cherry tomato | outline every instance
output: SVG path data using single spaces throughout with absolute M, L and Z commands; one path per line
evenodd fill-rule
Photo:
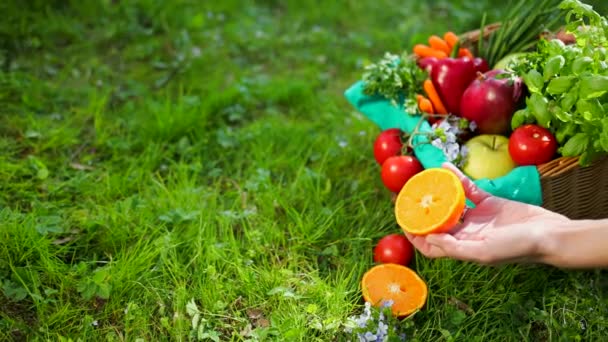
M 514 130 L 509 139 L 509 152 L 513 160 L 519 165 L 537 165 L 545 163 L 553 159 L 558 147 L 558 144 L 553 134 L 547 129 L 537 125 L 532 124 L 528 124 L 519 127 Z
M 403 144 L 400 137 L 401 135 L 401 130 L 397 128 L 392 128 L 383 131 L 379 134 L 374 143 L 374 155 L 376 160 L 379 165 L 382 165 L 386 159 L 392 156 L 400 155 Z
M 391 234 L 380 239 L 374 250 L 374 261 L 378 263 L 393 263 L 408 266 L 414 256 L 414 248 L 407 238 L 402 234 Z
M 386 188 L 395 193 L 398 193 L 408 180 L 417 173 L 422 171 L 423 167 L 416 157 L 409 155 L 404 156 L 394 156 L 390 157 L 382 164 L 381 173 L 381 178 Z

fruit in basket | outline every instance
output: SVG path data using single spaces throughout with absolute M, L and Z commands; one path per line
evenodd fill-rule
M 484 178 L 493 179 L 507 175 L 511 170 L 517 166 L 515 162 L 511 157 L 509 150 L 509 138 L 505 136 L 499 135 L 484 134 L 473 137 L 464 144 L 468 150 L 465 162 L 462 169 L 464 173 L 475 180 Z
M 519 165 L 539 165 L 547 162 L 553 159 L 557 151 L 558 145 L 557 141 L 553 134 L 547 129 L 537 125 L 532 124 L 528 124 L 519 127 L 514 130 L 509 139 L 509 152 L 513 160 Z
M 424 235 L 432 233 L 446 232 L 459 222 L 465 208 L 465 195 L 463 186 L 458 177 L 451 171 L 441 168 L 431 168 L 418 173 L 410 179 L 399 193 L 395 202 L 395 214 L 397 222 L 404 232 L 416 235 Z
M 417 64 L 420 68 L 425 70 L 430 74 L 432 71 L 433 66 L 434 66 L 439 59 L 436 57 L 424 57 L 417 60 Z
M 374 306 L 380 306 L 389 301 L 393 302 L 391 309 L 393 314 L 397 317 L 404 317 L 409 315 L 424 307 L 426 303 L 428 294 L 428 288 L 426 284 L 415 271 L 405 266 L 396 264 L 383 264 L 374 266 L 365 273 L 361 281 L 362 293 L 364 300 Z
M 414 248 L 407 238 L 402 234 L 395 234 L 397 233 L 387 235 L 380 239 L 374 249 L 374 261 L 378 263 L 393 263 L 408 266 L 414 256 Z
M 381 172 L 381 179 L 386 188 L 395 193 L 399 192 L 407 181 L 413 176 L 423 170 L 423 167 L 416 157 L 409 155 L 400 155 L 398 156 L 393 156 L 386 159 L 382 165 Z
M 473 59 L 466 57 L 460 58 L 446 58 L 438 60 L 432 67 L 431 78 L 432 82 L 448 112 L 456 115 L 460 115 L 461 99 L 463 94 L 471 82 L 475 79 L 477 71 Z
M 518 109 L 522 102 L 522 93 L 523 83 L 521 79 L 503 70 L 492 70 L 480 75 L 467 87 L 462 96 L 460 111 L 461 116 L 476 123 L 480 134 L 507 134 L 511 126 L 511 119 L 514 112 Z
M 391 128 L 383 131 L 378 135 L 374 143 L 373 148 L 374 155 L 375 159 L 379 165 L 382 165 L 386 159 L 392 156 L 400 155 L 403 147 L 403 143 L 401 139 L 402 131 L 398 128 Z

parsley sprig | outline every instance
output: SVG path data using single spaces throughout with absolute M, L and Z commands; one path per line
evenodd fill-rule
M 428 77 L 428 73 L 424 70 L 417 66 L 414 56 L 405 51 L 399 56 L 387 51 L 380 60 L 365 67 L 363 75 L 364 88 L 363 90 L 366 95 L 374 96 L 376 95 L 383 96 L 391 101 L 394 105 L 403 104 L 405 111 L 411 114 L 419 113 L 416 100 L 416 94 L 423 94 L 422 84 Z

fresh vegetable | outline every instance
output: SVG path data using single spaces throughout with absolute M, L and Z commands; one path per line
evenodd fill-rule
M 395 193 L 399 193 L 399 192 L 407 181 L 413 176 L 423 170 L 423 167 L 416 157 L 409 155 L 404 155 L 400 156 L 389 157 L 382 165 L 381 172 L 381 178 L 386 188 Z
M 459 48 L 458 55 L 456 56 L 461 57 L 475 58 L 471 51 L 467 48 Z
M 389 100 L 395 105 L 402 105 L 408 113 L 415 114 L 418 110 L 416 95 L 423 92 L 422 85 L 424 80 L 428 78 L 428 73 L 417 65 L 417 61 L 416 56 L 404 52 L 401 56 L 395 55 L 387 52 L 382 59 L 375 63 L 366 66 L 363 76 L 363 92 L 367 95 L 376 95 L 383 96 Z
M 433 107 L 432 103 L 428 98 L 424 97 L 420 97 L 419 101 L 418 102 L 419 108 L 421 112 L 429 114 L 433 114 L 435 111 L 434 107 Z
M 408 266 L 414 256 L 414 248 L 407 238 L 402 234 L 389 234 L 380 239 L 374 250 L 373 256 L 376 263 L 393 263 Z
M 460 103 L 462 95 L 468 86 L 474 79 L 476 75 L 476 70 L 473 59 L 465 57 L 463 58 L 446 58 L 438 60 L 432 67 L 431 78 L 432 82 L 448 112 L 456 115 L 460 115 Z
M 487 61 L 481 58 L 477 57 L 476 56 L 473 60 L 474 65 L 477 72 L 486 73 L 488 70 L 489 72 L 489 67 Z
M 460 116 L 476 123 L 480 134 L 508 134 L 513 114 L 521 105 L 522 87 L 522 79 L 503 70 L 492 70 L 480 75 L 467 87 L 462 96 L 460 111 Z
M 445 52 L 447 56 L 448 55 L 452 52 L 449 46 L 445 40 L 436 35 L 431 35 L 428 40 L 430 45 L 433 49 Z
M 449 231 L 460 219 L 465 208 L 465 195 L 462 183 L 454 173 L 444 168 L 429 168 L 413 176 L 405 185 L 395 201 L 395 214 L 397 222 L 404 232 L 416 235 L 424 235 Z
M 419 58 L 417 63 L 419 67 L 423 69 L 429 73 L 429 75 L 432 71 L 433 66 L 434 66 L 439 59 L 435 57 L 425 57 L 423 58 Z
M 538 42 L 536 50 L 514 63 L 513 70 L 522 77 L 530 94 L 525 100 L 527 107 L 517 111 L 513 116 L 511 123 L 513 130 L 527 123 L 534 123 L 549 130 L 556 138 L 558 145 L 558 153 L 566 157 L 580 156 L 579 163 L 583 166 L 588 165 L 599 157 L 608 153 L 608 67 L 606 56 L 608 45 L 608 21 L 589 6 L 575 0 L 565 0 L 559 7 L 566 12 L 566 32 L 575 36 L 575 43 L 569 46 L 557 39 L 548 40 L 543 39 Z
M 457 35 L 454 33 L 450 31 L 446 32 L 445 32 L 443 37 L 450 49 L 450 51 L 459 43 L 459 39 Z
M 447 114 L 447 111 L 442 102 L 431 80 L 428 79 L 423 82 L 423 87 L 429 99 L 432 104 L 434 111 L 434 113 L 441 114 Z
M 552 160 L 556 153 L 558 145 L 556 139 L 550 131 L 537 125 L 529 124 L 517 128 L 511 135 L 509 139 L 509 152 L 512 159 L 519 165 L 539 165 Z
M 379 165 L 383 164 L 385 160 L 392 156 L 400 155 L 403 147 L 403 143 L 401 139 L 402 135 L 402 131 L 397 128 L 392 128 L 383 131 L 378 135 L 374 143 L 373 148 L 374 155 L 375 159 Z
M 422 58 L 423 57 L 434 57 L 440 59 L 447 58 L 449 54 L 441 50 L 438 50 L 423 44 L 416 44 L 413 48 L 413 53 Z
M 520 0 L 511 6 L 509 11 L 500 19 L 500 24 L 496 31 L 492 32 L 487 40 L 483 39 L 479 39 L 477 43 L 475 55 L 486 60 L 491 67 L 508 54 L 527 51 L 535 47 L 539 38 L 544 31 L 553 31 L 561 25 L 562 14 L 558 8 L 559 3 L 563 0 Z M 482 19 L 481 30 L 485 32 L 485 20 Z

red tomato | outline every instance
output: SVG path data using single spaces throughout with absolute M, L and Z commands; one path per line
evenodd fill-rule
M 383 131 L 379 134 L 374 143 L 374 155 L 376 160 L 379 165 L 382 165 L 386 159 L 392 156 L 400 155 L 403 144 L 400 137 L 401 135 L 401 130 L 397 128 L 392 128 Z
M 386 188 L 395 193 L 398 193 L 408 180 L 417 173 L 422 171 L 423 167 L 416 157 L 408 155 L 406 156 L 394 156 L 390 157 L 382 164 L 381 173 L 381 178 Z
M 527 124 L 519 127 L 514 130 L 509 139 L 509 152 L 513 160 L 519 165 L 537 165 L 545 163 L 553 159 L 558 147 L 558 143 L 552 133 L 548 130 L 540 126 L 531 124 Z
M 414 256 L 414 248 L 407 238 L 402 234 L 391 234 L 380 239 L 374 250 L 374 261 L 378 263 L 393 263 L 408 266 Z

